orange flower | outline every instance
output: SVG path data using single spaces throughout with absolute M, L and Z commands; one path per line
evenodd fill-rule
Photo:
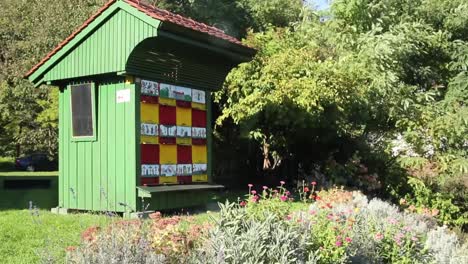
M 66 249 L 67 252 L 71 252 L 76 250 L 76 247 L 74 246 L 68 246 Z

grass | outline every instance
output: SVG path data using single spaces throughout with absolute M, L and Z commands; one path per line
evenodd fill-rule
M 64 257 L 66 247 L 76 245 L 80 242 L 80 235 L 87 227 L 95 225 L 103 226 L 110 221 L 108 216 L 100 215 L 85 214 L 67 215 L 59 215 L 53 214 L 47 211 L 37 211 L 37 216 L 35 211 L 23 210 L 9 210 L 7 211 L 0 211 L 0 255 L 1 263 L 9 263 L 13 264 L 26 263 L 36 263 L 40 261 L 40 256 L 53 256 Z
M 37 171 L 33 172 L 21 171 L 4 171 L 0 172 L 0 177 L 25 177 L 44 176 L 58 176 L 58 171 Z
M 80 242 L 82 232 L 87 228 L 93 226 L 105 226 L 116 220 L 120 220 L 120 217 L 111 217 L 101 214 L 90 214 L 84 213 L 64 215 L 59 215 L 43 210 L 12 210 L 0 211 L 0 263 L 36 263 L 49 257 L 56 259 L 64 259 L 67 246 L 77 246 Z M 218 212 L 209 212 L 200 208 L 196 211 L 191 210 L 181 213 L 176 211 L 164 215 L 168 216 L 180 214 L 183 215 L 190 215 L 195 218 L 191 223 L 200 224 L 217 218 Z M 242 192 L 228 192 L 214 198 L 218 201 L 222 202 L 227 199 L 231 201 L 237 200 L 237 197 L 242 196 Z M 291 205 L 293 210 L 304 209 L 305 204 L 301 202 L 293 202 Z M 189 226 L 191 222 L 182 222 L 181 224 Z
M 25 176 L 58 176 L 58 171 L 39 171 L 35 172 L 19 171 L 15 168 L 15 158 L 11 157 L 0 157 L 0 177 L 7 177 L 12 176 L 16 177 Z

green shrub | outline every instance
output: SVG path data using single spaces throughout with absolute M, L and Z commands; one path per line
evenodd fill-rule
M 193 257 L 196 263 L 318 263 L 314 251 L 312 251 L 309 244 L 311 233 L 304 225 L 298 225 L 291 221 L 286 221 L 278 218 L 277 215 L 267 210 L 264 211 L 261 220 L 251 216 L 246 209 L 234 204 L 229 204 L 220 205 L 221 209 L 220 216 L 206 241 Z

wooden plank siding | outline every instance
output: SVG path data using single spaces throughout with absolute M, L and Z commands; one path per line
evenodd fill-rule
M 98 27 L 95 31 L 75 47 L 70 53 L 61 60 L 49 71 L 45 74 L 44 79 L 46 81 L 60 80 L 102 74 L 125 71 L 126 61 L 132 51 L 137 44 L 146 38 L 155 36 L 157 33 L 157 26 L 149 24 L 146 22 L 122 9 L 118 9 L 116 13 L 103 22 L 102 26 Z
M 70 91 L 68 87 L 64 88 L 59 97 L 60 110 L 59 136 L 60 164 L 60 179 L 59 188 L 61 207 L 88 210 L 106 210 L 122 212 L 134 210 L 136 205 L 137 140 L 136 127 L 136 112 L 135 85 L 126 83 L 123 77 L 119 80 L 110 80 L 97 83 L 95 96 L 96 108 L 96 141 L 72 141 L 71 126 Z M 116 92 L 122 89 L 131 89 L 131 102 L 116 103 Z

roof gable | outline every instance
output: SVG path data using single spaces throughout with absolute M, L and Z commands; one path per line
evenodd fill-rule
M 63 60 L 68 58 L 73 51 L 88 41 L 93 35 L 101 27 L 106 25 L 114 15 L 123 10 L 141 22 L 146 23 L 154 28 L 151 33 L 144 29 L 143 32 L 136 32 L 132 35 L 126 36 L 120 35 L 121 27 L 131 27 L 136 28 L 141 31 L 140 26 L 128 25 L 124 22 L 120 21 L 109 34 L 114 32 L 122 38 L 123 43 L 130 43 L 128 47 L 117 46 L 124 49 L 124 56 L 128 55 L 132 48 L 134 47 L 145 38 L 157 36 L 161 23 L 166 24 L 174 25 L 179 27 L 206 37 L 213 38 L 224 43 L 223 46 L 231 45 L 238 50 L 246 51 L 250 54 L 254 54 L 254 50 L 244 45 L 238 40 L 233 37 L 226 34 L 221 30 L 167 11 L 140 3 L 135 0 L 110 0 L 82 25 L 55 48 L 25 75 L 28 79 L 38 85 L 46 81 L 50 81 L 69 78 L 78 77 L 72 74 L 64 75 L 51 74 L 49 71 L 59 64 L 64 64 Z M 105 72 L 111 72 L 120 71 L 125 68 L 125 63 L 111 66 L 92 73 L 97 74 Z M 62 72 L 71 67 L 75 67 L 76 62 L 67 62 L 73 66 L 62 65 Z M 90 75 L 90 73 L 82 70 L 78 70 L 83 76 Z M 110 41 L 107 49 L 114 48 Z M 86 56 L 93 56 L 92 51 L 89 51 Z M 117 31 L 115 27 L 120 27 Z

